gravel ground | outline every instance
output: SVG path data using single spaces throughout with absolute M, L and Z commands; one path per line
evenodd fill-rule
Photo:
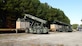
M 43 34 L 24 34 L 26 33 L 20 34 L 22 33 L 14 34 L 0 34 L 0 46 L 82 46 L 82 32 L 80 31 L 81 32 L 78 31 L 76 32 L 62 32 L 58 33 L 57 31 L 57 33 Z

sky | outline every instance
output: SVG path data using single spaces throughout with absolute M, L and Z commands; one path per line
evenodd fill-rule
M 40 0 L 41 3 L 46 3 L 44 2 L 49 3 L 47 4 L 53 7 L 53 8 L 57 8 L 62 10 L 63 12 L 64 10 L 65 15 L 70 19 L 70 23 L 73 24 L 80 24 L 78 25 L 82 24 L 81 20 L 82 18 L 82 0 Z

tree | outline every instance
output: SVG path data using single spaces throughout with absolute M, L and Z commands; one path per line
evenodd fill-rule
M 75 29 L 77 29 L 77 26 L 80 26 L 77 24 L 72 24 L 72 28 Z
M 64 13 L 62 10 L 55 8 L 54 8 L 50 6 L 46 3 L 42 3 L 38 0 L 0 0 L 0 27 L 3 27 L 3 25 L 6 29 L 8 27 L 9 28 L 13 28 L 14 27 L 15 29 L 15 23 L 17 19 L 18 18 L 22 18 L 26 12 L 26 14 L 31 14 L 32 15 L 40 18 L 48 21 L 52 21 L 56 20 L 64 22 L 68 24 L 70 24 L 70 20 L 69 19 Z
M 0 7 L 1 5 L 0 10 L 0 19 L 2 20 L 2 24 L 3 26 L 1 27 L 5 28 L 10 27 L 11 28 L 15 27 L 15 22 L 16 20 L 22 13 L 20 9 L 19 5 L 21 1 L 17 0 L 1 0 L 3 1 L 5 2 L 1 3 L 1 4 Z M 0 2 L 2 1 L 0 0 Z
M 82 26 L 82 24 L 79 25 Z

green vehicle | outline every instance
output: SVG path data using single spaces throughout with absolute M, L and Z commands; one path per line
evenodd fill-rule
M 70 24 L 68 24 L 58 21 L 53 21 L 52 24 L 58 25 L 55 27 L 57 27 L 56 31 L 61 32 L 72 32 L 73 31 Z
M 43 34 L 48 34 L 49 33 L 49 29 L 46 27 L 46 23 L 47 21 L 41 19 L 31 15 L 27 14 L 26 13 L 24 17 L 25 21 L 26 21 L 30 23 L 29 26 L 30 24 L 29 28 L 26 28 L 26 32 L 29 33 L 30 33 Z

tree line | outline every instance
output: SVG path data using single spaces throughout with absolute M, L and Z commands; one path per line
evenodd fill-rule
M 6 27 L 11 28 L 15 28 L 15 23 L 17 19 L 18 18 L 22 18 L 26 12 L 26 14 L 31 14 L 32 15 L 40 18 L 45 20 L 50 21 L 50 22 L 55 20 L 67 23 L 68 24 L 70 24 L 70 20 L 69 19 L 62 10 L 58 9 L 59 8 L 54 8 L 50 6 L 46 3 L 42 3 L 38 0 L 0 0 L 0 27 L 4 28 L 8 28 Z
M 78 25 L 80 24 L 72 24 L 72 28 L 75 29 L 79 28 L 77 27 L 82 27 L 82 24 Z

